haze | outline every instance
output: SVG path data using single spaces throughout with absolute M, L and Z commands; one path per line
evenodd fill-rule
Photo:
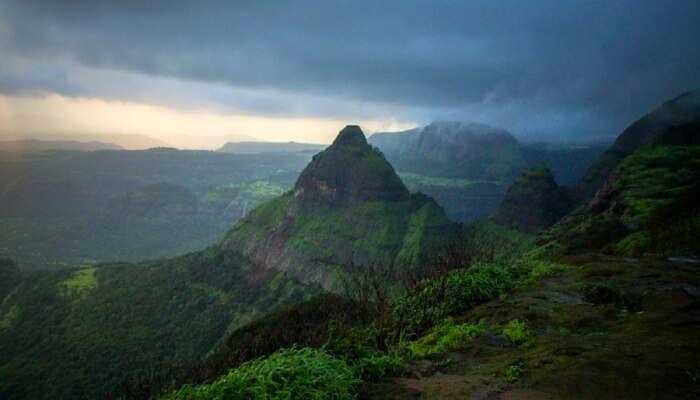
M 268 4 L 253 1 L 201 3 L 73 1 L 49 2 L 9 0 L 0 4 L 0 131 L 2 140 L 52 135 L 59 138 L 78 133 L 120 133 L 148 135 L 179 147 L 215 147 L 211 138 L 253 138 L 259 140 L 329 143 L 341 126 L 359 123 L 367 133 L 408 129 L 442 119 L 473 121 L 507 129 L 520 139 L 576 141 L 617 135 L 625 126 L 666 99 L 700 86 L 699 23 L 700 3 L 684 1 L 452 2 L 400 2 L 379 1 L 323 2 L 303 1 Z

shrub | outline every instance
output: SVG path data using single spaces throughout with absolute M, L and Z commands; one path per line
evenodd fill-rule
M 503 330 L 503 334 L 505 335 L 508 340 L 514 344 L 518 344 L 523 342 L 529 339 L 532 335 L 528 326 L 526 322 L 522 321 L 522 322 L 517 319 L 512 319 L 506 326 Z
M 524 369 L 522 363 L 516 363 L 509 365 L 506 369 L 505 373 L 505 377 L 506 381 L 512 383 L 517 381 L 524 372 Z
M 167 399 L 189 400 L 218 398 L 223 399 L 325 399 L 329 398 L 340 399 L 352 399 L 354 392 L 360 381 L 356 376 L 354 369 L 345 362 L 330 355 L 324 351 L 310 348 L 291 348 L 279 350 L 267 358 L 262 358 L 243 364 L 212 383 L 198 386 L 186 385 L 179 390 L 163 398 Z M 373 363 L 367 362 L 367 366 Z
M 479 264 L 466 270 L 462 269 L 452 271 L 444 275 L 435 278 L 421 280 L 409 291 L 404 294 L 398 301 L 395 308 L 396 317 L 404 324 L 404 328 L 416 335 L 421 334 L 444 318 L 470 309 L 477 305 L 498 297 L 507 291 L 511 283 L 511 276 L 505 268 L 499 266 L 484 264 Z
M 585 284 L 582 288 L 583 297 L 585 301 L 595 304 L 616 304 L 622 306 L 628 304 L 625 298 L 618 288 L 607 282 L 603 284 Z

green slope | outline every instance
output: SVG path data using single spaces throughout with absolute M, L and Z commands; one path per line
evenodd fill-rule
M 667 253 L 675 250 L 690 251 L 697 253 L 698 249 L 651 248 L 650 236 L 659 226 L 650 222 L 676 209 L 678 215 L 686 215 L 686 218 L 678 218 L 678 226 L 688 224 L 683 234 L 690 238 L 698 233 L 697 208 L 686 203 L 681 211 L 673 202 L 685 197 L 696 198 L 692 195 L 700 184 L 700 123 L 696 122 L 678 126 L 674 126 L 625 158 L 612 173 L 593 198 L 586 204 L 575 210 L 542 236 L 540 242 L 560 251 L 569 252 L 597 251 L 601 249 L 625 254 L 654 253 Z

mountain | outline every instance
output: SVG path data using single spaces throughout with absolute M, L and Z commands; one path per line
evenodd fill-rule
M 569 214 L 543 235 L 538 241 L 557 252 L 570 252 L 601 251 L 628 255 L 655 254 L 700 254 L 700 245 L 697 239 L 700 235 L 700 227 L 698 223 L 700 188 L 700 119 L 694 122 L 668 127 L 660 132 L 655 130 L 653 139 L 621 160 L 589 201 Z
M 145 135 L 139 134 L 99 133 L 67 133 L 28 133 L 22 135 L 30 139 L 56 142 L 54 141 L 103 142 L 113 144 L 129 150 L 139 150 L 157 147 L 168 147 L 172 145 L 168 142 Z M 16 136 L 13 136 L 5 132 L 0 132 L 0 138 L 11 141 L 16 140 Z
M 85 142 L 71 141 L 55 141 L 43 140 L 30 139 L 26 140 L 6 141 L 0 142 L 0 152 L 18 152 L 22 153 L 52 150 L 66 150 L 85 151 L 108 150 L 122 150 L 123 148 L 115 144 L 96 141 Z
M 417 267 L 428 251 L 457 230 L 434 201 L 422 194 L 410 194 L 387 161 L 367 143 L 359 127 L 345 127 L 330 147 L 315 156 L 299 177 L 292 190 L 257 207 L 231 229 L 218 246 L 170 259 L 146 261 L 136 264 L 121 262 L 21 276 L 13 262 L 5 262 L 1 272 L 14 281 L 0 289 L 10 292 L 0 304 L 0 398 L 149 398 L 220 346 L 228 332 L 284 306 L 301 302 L 321 290 L 319 284 L 334 289 L 337 275 L 349 262 L 364 267 Z M 146 185 L 113 197 L 98 218 L 104 218 L 106 229 L 118 230 L 137 221 L 164 218 L 184 219 L 206 199 L 183 185 L 160 183 Z M 239 187 L 223 186 L 216 194 L 233 194 Z M 175 235 L 186 235 L 182 230 L 170 227 Z M 176 150 L 152 150 L 169 154 Z
M 290 152 L 313 151 L 319 151 L 325 148 L 325 145 L 291 142 L 271 142 L 249 141 L 238 141 L 234 142 L 227 142 L 219 149 L 216 151 L 237 154 L 253 154 L 273 152 Z
M 573 191 L 580 203 L 590 199 L 624 158 L 657 136 L 667 131 L 670 127 L 692 122 L 700 119 L 700 91 L 693 91 L 684 93 L 675 98 L 664 103 L 656 109 L 635 122 L 623 131 L 613 144 L 591 167 L 583 178 L 574 186 Z
M 180 135 L 169 135 L 164 138 L 172 145 L 180 149 L 211 150 L 215 150 L 229 142 L 235 142 L 256 141 L 257 139 L 248 135 L 235 135 L 213 136 L 202 136 Z
M 436 176 L 477 180 L 500 180 L 517 175 L 522 163 L 518 151 L 518 142 L 510 133 L 502 129 L 493 128 L 482 124 L 454 122 L 435 122 L 424 127 L 401 132 L 377 133 L 370 137 L 369 142 L 380 149 L 391 163 L 400 171 L 420 173 Z
M 507 190 L 519 175 L 530 167 L 543 164 L 549 168 L 559 185 L 572 185 L 582 177 L 597 157 L 605 151 L 609 144 L 605 140 L 579 144 L 519 142 L 508 131 L 479 124 L 462 122 L 435 122 L 427 126 L 402 132 L 377 133 L 369 138 L 369 142 L 379 148 L 396 168 L 400 177 L 412 192 L 420 191 L 434 198 L 442 206 L 449 217 L 456 221 L 467 223 L 486 217 L 493 213 L 501 202 Z
M 498 209 L 492 218 L 494 222 L 527 234 L 534 234 L 542 229 L 547 228 L 555 223 L 571 209 L 571 201 L 567 188 L 558 186 L 550 170 L 544 166 L 536 166 L 525 171 L 508 190 Z
M 316 282 L 328 289 L 333 289 L 337 283 L 337 272 L 350 262 L 357 265 L 416 266 L 434 243 L 456 232 L 456 226 L 450 222 L 435 201 L 422 194 L 410 194 L 392 168 L 380 153 L 369 145 L 361 129 L 356 126 L 347 126 L 339 134 L 331 146 L 316 155 L 300 175 L 293 189 L 284 195 L 255 209 L 231 229 L 222 242 L 222 249 L 237 251 L 250 258 L 259 267 L 278 270 L 302 282 Z

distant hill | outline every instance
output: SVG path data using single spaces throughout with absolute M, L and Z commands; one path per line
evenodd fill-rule
M 255 154 L 273 152 L 289 152 L 312 151 L 319 151 L 325 148 L 327 146 L 325 145 L 291 142 L 269 142 L 242 141 L 238 142 L 229 142 L 216 151 L 237 154 Z
M 71 140 L 61 141 L 63 140 L 56 140 L 54 141 L 48 140 L 26 139 L 28 140 L 4 141 L 0 141 L 0 151 L 25 153 L 52 150 L 66 150 L 85 151 L 108 150 L 123 150 L 121 146 L 111 143 L 102 142 L 98 141 L 82 142 Z
M 100 133 L 63 133 L 28 133 L 22 135 L 30 139 L 53 142 L 58 141 L 97 142 L 102 142 L 116 145 L 123 149 L 132 150 L 139 150 L 157 147 L 170 147 L 173 145 L 166 141 L 154 138 L 146 135 L 138 134 Z M 14 141 L 17 138 L 4 133 L 0 132 L 0 140 Z
M 164 138 L 172 145 L 180 149 L 213 150 L 215 150 L 220 148 L 228 142 L 256 142 L 260 140 L 248 135 L 233 135 L 211 136 L 174 135 L 169 135 Z
M 430 125 L 401 132 L 376 133 L 369 138 L 369 143 L 379 148 L 397 170 L 402 171 L 420 173 L 435 176 L 476 180 L 502 180 L 517 176 L 523 166 L 518 150 L 518 142 L 508 131 L 480 124 L 455 122 L 435 122 Z
M 239 155 L 205 151 L 186 151 L 164 148 L 130 151 L 103 150 L 90 152 L 66 152 L 10 153 L 15 155 L 0 158 L 0 255 L 12 258 L 24 269 L 51 269 L 94 264 L 99 261 L 116 260 L 136 261 L 148 258 L 172 256 L 200 249 L 219 240 L 231 225 L 257 205 L 283 193 L 292 187 L 300 170 L 311 160 L 311 154 L 299 153 Z
M 570 195 L 566 187 L 561 187 L 556 184 L 550 170 L 544 166 L 536 166 L 525 171 L 514 183 L 509 189 L 492 219 L 497 223 L 527 234 L 533 234 L 554 224 L 571 209 L 571 202 Z
M 617 139 L 614 143 L 595 163 L 573 189 L 576 196 L 580 202 L 584 202 L 591 198 L 612 172 L 624 158 L 657 136 L 667 131 L 670 127 L 692 122 L 700 119 L 700 91 L 693 91 L 684 93 L 675 98 L 664 103 L 656 109 L 630 125 Z
M 410 194 L 385 158 L 368 144 L 361 129 L 356 126 L 348 126 L 341 131 L 331 146 L 314 156 L 310 164 L 304 169 L 292 190 L 284 195 L 257 208 L 233 227 L 222 241 L 222 249 L 240 252 L 251 259 L 257 267 L 281 271 L 302 282 L 316 282 L 329 289 L 335 287 L 337 274 L 348 263 L 364 266 L 369 264 L 386 266 L 417 265 L 433 242 L 454 233 L 456 226 L 450 222 L 435 201 L 422 194 Z
M 434 197 L 450 218 L 456 221 L 467 223 L 486 217 L 495 211 L 512 183 L 529 167 L 543 164 L 548 167 L 559 185 L 572 185 L 582 177 L 595 160 L 610 144 L 604 141 L 572 145 L 549 143 L 520 143 L 508 131 L 479 124 L 462 122 L 435 122 L 427 126 L 401 132 L 376 133 L 368 139 L 369 143 L 379 148 L 397 170 L 409 189 L 414 192 L 420 191 Z

